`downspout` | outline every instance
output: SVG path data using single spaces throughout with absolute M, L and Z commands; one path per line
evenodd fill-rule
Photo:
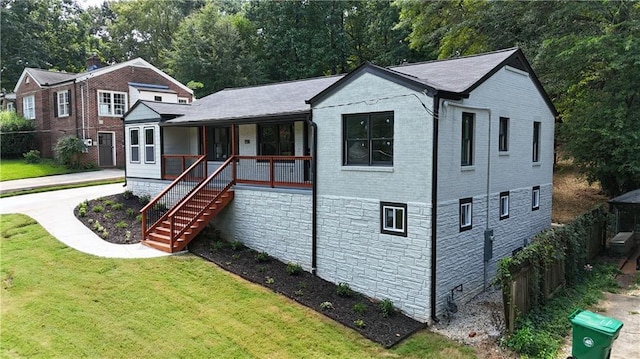
M 443 106 L 451 106 L 473 110 L 486 111 L 488 112 L 488 133 L 487 162 L 486 189 L 486 198 L 487 203 L 486 208 L 486 218 L 485 231 L 489 231 L 489 222 L 490 218 L 489 207 L 490 188 L 491 162 L 491 146 L 492 112 L 490 108 L 465 105 L 453 103 L 445 102 Z M 484 261 L 484 290 L 486 290 L 488 281 L 487 278 L 488 261 Z
M 436 248 L 437 242 L 437 188 L 438 180 L 437 176 L 438 170 L 438 144 L 439 118 L 440 98 L 437 92 L 433 97 L 433 133 L 432 164 L 432 180 L 431 197 L 432 201 L 431 220 L 431 306 L 431 319 L 436 323 L 440 322 L 438 318 L 437 319 L 436 308 L 437 303 L 436 296 L 437 292 L 436 288 L 437 252 Z
M 312 168 L 312 237 L 312 254 L 311 273 L 316 276 L 317 266 L 317 157 L 317 124 L 312 120 L 312 112 L 305 120 L 312 128 L 313 133 L 312 158 L 311 164 Z
M 74 91 L 73 98 L 75 110 L 74 123 L 75 121 L 75 129 L 76 137 L 80 137 L 80 130 L 78 120 L 78 103 L 77 99 L 78 87 L 77 79 L 74 79 Z M 71 101 L 71 97 L 70 95 L 70 99 Z

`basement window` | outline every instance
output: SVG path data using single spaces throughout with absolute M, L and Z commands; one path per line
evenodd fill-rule
M 402 203 L 382 202 L 380 203 L 381 215 L 381 233 L 407 237 L 407 205 Z

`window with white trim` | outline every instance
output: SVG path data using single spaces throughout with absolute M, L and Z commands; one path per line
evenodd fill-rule
M 462 123 L 461 146 L 461 166 L 473 166 L 474 142 L 474 128 L 475 116 L 473 113 L 463 112 L 462 115 Z
M 540 206 L 540 186 L 534 186 L 532 189 L 532 211 L 538 210 Z
M 62 91 L 56 93 L 57 111 L 57 117 L 66 117 L 70 115 L 70 102 L 69 91 Z
M 6 106 L 7 111 L 15 111 L 15 104 L 12 102 L 8 102 Z
M 123 92 L 108 91 L 104 91 L 98 90 L 98 114 L 101 116 L 122 116 L 127 110 L 127 94 Z
M 140 138 L 139 129 L 137 128 L 134 128 L 130 129 L 130 162 L 134 162 L 139 163 L 140 161 L 140 152 L 139 154 L 140 148 Z
M 504 152 L 508 151 L 509 129 L 509 118 L 504 117 L 500 117 L 499 120 L 499 137 L 498 142 L 499 150 L 500 152 Z
M 154 96 L 154 101 L 158 102 L 162 102 L 162 96 Z
M 510 194 L 507 190 L 506 192 L 501 192 L 500 195 L 500 207 L 499 205 L 500 214 L 499 219 L 501 220 L 509 218 L 509 210 Z
M 381 233 L 402 236 L 407 236 L 407 205 L 402 203 L 382 202 L 380 203 L 381 215 Z
M 540 160 L 540 133 L 541 123 L 539 122 L 534 122 L 533 125 L 533 140 L 532 157 L 532 161 L 535 162 L 539 162 Z
M 155 142 L 154 133 L 154 128 L 144 128 L 144 135 L 145 157 L 145 163 L 155 163 L 155 147 L 154 140 Z
M 23 97 L 23 116 L 27 119 L 34 119 L 36 118 L 35 113 L 35 96 L 33 95 L 29 95 L 31 96 L 27 96 Z
M 472 229 L 472 212 L 473 198 L 465 198 L 459 200 L 459 227 L 461 232 Z

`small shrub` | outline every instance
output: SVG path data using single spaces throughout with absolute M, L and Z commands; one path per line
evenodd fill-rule
M 245 248 L 241 241 L 236 240 L 232 242 L 231 242 L 230 246 L 233 251 L 239 251 Z
M 354 313 L 358 314 L 356 315 L 361 315 L 365 313 L 367 309 L 367 306 L 363 303 L 359 302 L 354 305 L 352 309 L 353 309 Z
M 125 239 L 128 243 L 130 241 L 131 237 L 131 231 L 127 230 L 125 234 Z
M 301 290 L 296 290 L 294 293 L 295 296 L 303 296 L 304 292 L 303 294 L 303 290 L 299 289 Z
M 383 317 L 388 317 L 394 314 L 395 312 L 395 308 L 392 301 L 389 299 L 384 299 L 379 303 L 379 307 Z
M 125 190 L 122 195 L 124 199 L 128 200 L 133 198 L 134 197 L 133 192 L 129 190 Z
M 323 310 L 329 310 L 334 309 L 334 307 L 332 303 L 328 301 L 326 301 L 321 303 L 320 304 L 320 308 Z
M 146 195 L 144 195 L 139 197 L 138 196 L 138 200 L 141 205 L 145 205 L 149 203 L 151 199 L 150 196 Z
M 138 214 L 135 219 L 137 222 L 142 222 L 142 214 Z
M 275 279 L 271 277 L 266 277 L 265 283 L 269 285 L 272 284 L 276 283 L 275 282 Z
M 136 216 L 136 214 L 135 210 L 131 208 L 127 208 L 125 212 L 128 217 L 132 217 L 132 218 Z
M 366 327 L 366 325 L 364 321 L 360 319 L 358 319 L 353 322 L 356 327 L 361 329 L 365 327 Z
M 123 204 L 121 203 L 116 203 L 111 206 L 111 208 L 114 210 L 121 210 L 123 208 Z
M 302 281 L 298 283 L 298 288 L 302 290 L 307 288 L 307 286 L 306 282 Z
M 264 263 L 269 261 L 270 259 L 270 258 L 267 252 L 260 252 L 256 254 L 255 258 L 258 263 Z
M 101 213 L 104 209 L 104 207 L 99 205 L 92 207 L 92 211 L 96 213 Z
M 75 136 L 70 135 L 62 137 L 58 140 L 54 148 L 55 155 L 58 162 L 67 167 L 72 169 L 76 169 L 80 167 L 80 157 L 82 153 L 86 148 L 82 140 L 81 140 Z
M 337 285 L 336 290 L 337 294 L 342 297 L 351 297 L 355 294 L 354 293 L 351 289 L 348 283 L 342 282 Z
M 232 259 L 236 260 L 240 258 L 240 255 L 238 254 L 233 254 L 232 257 Z
M 41 162 L 40 151 L 36 150 L 31 150 L 23 154 L 23 158 L 24 157 L 26 162 L 30 164 L 33 164 Z
M 225 242 L 221 241 L 214 241 L 212 244 L 212 250 L 217 251 L 219 251 L 223 249 L 225 245 Z
M 294 276 L 298 275 L 303 271 L 302 267 L 298 264 L 297 264 L 290 262 L 287 264 L 286 270 L 287 274 Z
M 112 218 L 112 214 L 110 213 L 106 213 L 104 216 L 105 219 L 110 219 Z
M 101 233 L 102 238 L 106 238 L 104 239 L 108 238 L 109 233 L 105 230 Z
M 81 217 L 86 217 L 87 213 L 86 207 L 80 207 L 78 210 L 78 215 Z
M 104 203 L 105 207 L 109 207 L 115 204 L 116 203 L 112 200 L 105 200 Z
M 128 227 L 128 224 L 127 223 L 123 221 L 119 221 L 116 225 L 116 227 L 120 228 L 124 228 Z

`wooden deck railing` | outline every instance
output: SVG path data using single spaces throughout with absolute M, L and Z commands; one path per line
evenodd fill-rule
M 308 188 L 312 187 L 311 172 L 311 156 L 235 156 L 236 161 L 235 168 L 235 179 L 237 184 L 243 184 L 266 185 L 272 187 L 291 187 Z
M 141 209 L 142 219 L 142 238 L 146 238 L 148 231 L 154 228 L 159 223 L 166 218 L 168 209 L 173 207 L 177 203 L 184 199 L 187 195 L 191 193 L 197 185 L 203 182 L 207 177 L 207 169 L 206 156 L 199 156 L 199 158 L 189 167 L 184 171 L 166 188 Z
M 176 155 L 170 154 L 168 155 L 162 155 L 162 179 L 176 179 L 183 173 L 193 164 L 199 160 L 203 155 Z M 206 178 L 207 173 L 206 170 L 204 173 Z

